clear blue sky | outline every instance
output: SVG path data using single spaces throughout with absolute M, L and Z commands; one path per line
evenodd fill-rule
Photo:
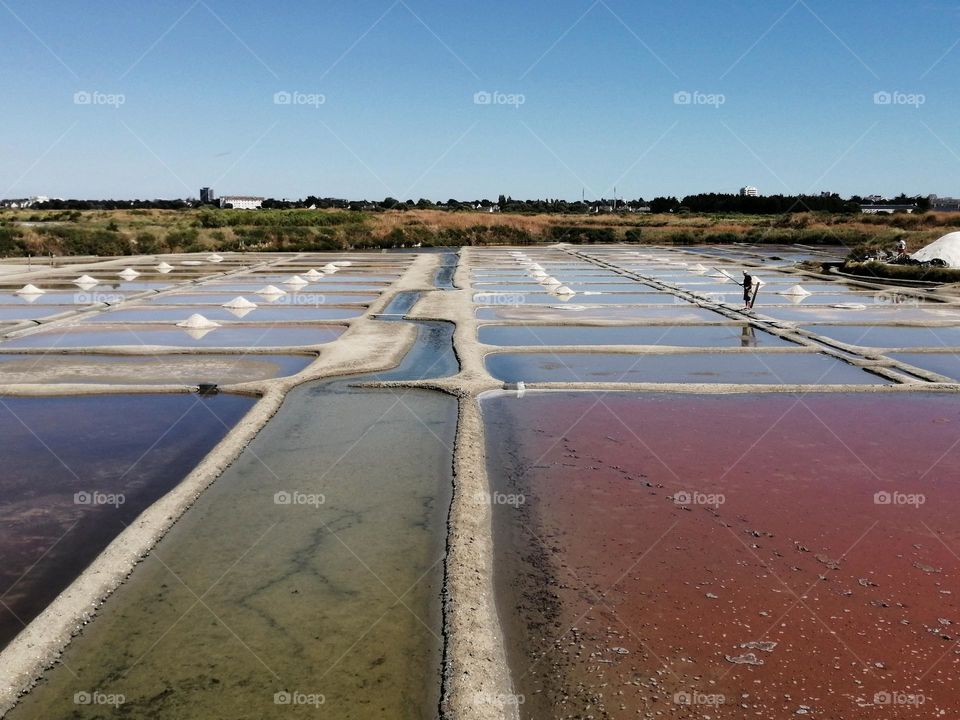
M 0 91 L 0 197 L 154 198 L 196 196 L 201 185 L 213 185 L 217 193 L 299 198 L 310 194 L 354 198 L 494 198 L 501 193 L 523 198 L 612 196 L 632 197 L 735 190 L 750 183 L 765 192 L 925 193 L 960 196 L 960 4 L 945 1 L 879 2 L 808 0 L 685 0 L 651 3 L 628 0 L 469 3 L 446 0 L 273 0 L 168 0 L 140 3 L 99 0 L 0 0 Z M 275 104 L 275 92 L 303 93 L 297 101 L 316 104 Z M 477 92 L 504 93 L 490 104 L 475 104 Z M 890 104 L 875 104 L 877 92 L 895 93 Z M 523 105 L 502 104 L 510 95 L 522 95 Z

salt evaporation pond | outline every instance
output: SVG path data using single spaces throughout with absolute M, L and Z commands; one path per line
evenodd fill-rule
M 891 353 L 886 356 L 916 367 L 936 373 L 960 382 L 960 350 L 956 352 L 916 353 Z
M 38 398 L 7 397 L 0 400 L 0 434 L 3 438 L 4 471 L 0 477 L 0 573 L 0 647 L 6 644 L 61 591 L 140 513 L 179 483 L 252 407 L 254 399 L 236 396 L 202 397 L 181 395 Z
M 540 305 L 509 305 L 478 307 L 475 314 L 478 320 L 518 321 L 522 322 L 547 321 L 563 318 L 581 320 L 631 320 L 639 323 L 652 322 L 693 323 L 706 323 L 726 321 L 725 317 L 713 311 L 696 307 L 692 304 L 681 301 L 676 306 L 603 306 L 597 307 L 579 304 L 575 302 L 565 305 L 546 306 Z
M 483 399 L 488 467 L 494 488 L 506 501 L 495 503 L 495 565 L 500 613 L 505 629 L 521 718 L 580 717 L 632 718 L 660 713 L 678 716 L 863 718 L 878 692 L 922 693 L 927 701 L 893 717 L 954 717 L 960 714 L 957 665 L 953 660 L 960 537 L 955 520 L 960 488 L 953 480 L 960 471 L 960 410 L 951 395 L 659 395 L 574 393 L 529 393 L 521 399 L 502 393 Z M 725 697 L 724 703 L 691 708 L 677 702 L 677 696 Z
M 710 347 L 782 347 L 795 345 L 776 336 L 746 325 L 676 326 L 620 326 L 612 327 L 590 326 L 486 325 L 479 328 L 479 338 L 481 343 L 503 346 L 527 346 L 550 345 L 572 346 L 581 345 L 632 345 Z
M 209 383 L 221 385 L 270 379 L 297 374 L 315 360 L 314 356 L 290 355 L 187 355 L 131 356 L 92 354 L 44 354 L 0 355 L 0 384 L 40 383 L 61 384 L 67 383 L 151 385 L 168 384 L 192 386 Z
M 125 695 L 122 713 L 131 718 L 224 717 L 286 718 L 292 705 L 277 703 L 278 692 L 311 696 L 319 703 L 293 708 L 314 717 L 433 719 L 439 706 L 442 620 L 440 598 L 448 512 L 452 487 L 452 455 L 458 402 L 450 396 L 418 390 L 360 390 L 349 386 L 359 380 L 443 377 L 459 370 L 452 348 L 452 324 L 418 323 L 418 340 L 399 368 L 382 373 L 310 384 L 292 391 L 277 414 L 242 455 L 177 524 L 106 606 L 102 615 L 67 650 L 63 662 L 10 714 L 10 718 L 57 717 L 74 712 L 73 695 L 90 686 Z M 400 314 L 417 299 L 414 294 L 401 294 L 389 311 Z
M 360 294 L 303 293 L 276 285 L 279 289 L 284 290 L 286 294 L 265 296 L 254 293 L 243 294 L 250 300 L 260 305 L 320 306 L 325 305 L 363 304 L 375 301 L 380 295 Z M 222 293 L 212 292 L 210 293 L 190 293 L 162 295 L 146 302 L 157 305 L 222 305 L 234 299 L 240 292 Z
M 771 385 L 789 384 L 818 385 L 822 384 L 851 385 L 883 384 L 889 381 L 842 361 L 818 353 L 789 353 L 765 354 L 761 352 L 661 354 L 643 354 L 530 352 L 526 353 L 496 353 L 486 356 L 485 363 L 490 374 L 503 382 L 593 382 L 717 384 L 724 383 Z
M 344 320 L 358 317 L 365 312 L 365 308 L 359 306 L 345 307 L 336 307 L 324 305 L 311 306 L 303 305 L 259 305 L 260 297 L 251 300 L 258 306 L 237 316 L 227 308 L 212 306 L 174 306 L 166 307 L 150 305 L 97 313 L 85 318 L 83 322 L 100 323 L 146 322 L 179 322 L 187 319 L 192 313 L 199 313 L 208 319 L 219 322 L 234 322 L 241 320 L 246 323 L 255 322 L 304 322 L 328 320 Z
M 931 348 L 960 347 L 960 326 L 936 327 L 884 326 L 841 326 L 817 325 L 804 328 L 818 334 L 844 343 L 863 347 L 886 348 L 902 348 L 927 347 Z
M 537 293 L 500 293 L 492 292 L 476 293 L 473 299 L 476 304 L 547 304 L 552 305 L 567 302 L 579 304 L 612 304 L 616 305 L 631 304 L 654 304 L 658 305 L 675 304 L 682 302 L 674 296 L 666 293 L 652 291 L 644 293 L 606 293 L 587 295 L 580 292 L 574 296 L 563 297 L 545 292 Z M 520 300 L 511 299 L 515 295 L 520 295 Z
M 76 325 L 62 329 L 52 329 L 6 341 L 0 347 L 7 348 L 71 348 L 137 346 L 209 347 L 243 348 L 248 347 L 295 347 L 322 344 L 334 341 L 345 331 L 346 327 L 313 325 L 293 326 L 222 325 L 205 333 L 177 327 L 173 324 L 161 326 L 146 325 L 107 327 Z
M 18 306 L 0 306 L 0 320 L 5 321 L 11 320 L 16 321 L 25 321 L 44 318 L 63 313 L 76 311 L 74 306 L 41 305 L 41 306 L 20 305 Z

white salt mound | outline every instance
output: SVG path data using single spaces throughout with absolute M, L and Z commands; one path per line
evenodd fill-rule
M 220 327 L 220 324 L 206 318 L 203 315 L 195 314 L 190 316 L 187 320 L 177 323 L 177 327 L 202 330 Z
M 306 274 L 305 272 L 305 277 L 312 279 L 316 279 L 322 277 L 324 274 L 319 272 L 315 269 L 310 269 Z
M 161 272 L 168 272 L 172 270 L 173 266 L 165 262 L 161 262 L 156 269 Z
M 804 297 L 809 296 L 812 294 L 800 285 L 795 285 L 779 292 L 778 294 L 786 296 L 799 296 Z
M 912 255 L 912 258 L 919 261 L 929 261 L 935 259 L 940 259 L 946 262 L 947 266 L 953 268 L 960 268 L 960 231 L 947 234 Z
M 259 295 L 268 297 L 273 296 L 281 296 L 287 294 L 284 290 L 272 285 L 269 285 L 257 291 L 258 296 Z
M 576 294 L 572 289 L 566 286 L 561 286 L 555 290 L 556 294 L 561 295 L 572 296 Z
M 540 280 L 540 284 L 547 285 L 557 285 L 557 286 L 561 285 L 560 281 L 555 278 L 551 276 L 552 277 L 546 277 Z
M 309 284 L 307 281 L 300 277 L 295 275 L 290 278 L 286 280 L 284 284 L 294 286 L 303 286 Z
M 21 295 L 40 295 L 45 293 L 46 291 L 37 287 L 32 284 L 28 284 L 16 292 L 16 294 Z
M 139 272 L 130 268 L 126 268 L 117 275 L 125 280 L 133 280 L 141 274 Z
M 84 275 L 71 282 L 81 287 L 88 286 L 93 286 L 99 284 L 98 280 L 88 275 Z
M 212 254 L 206 258 L 207 261 L 213 263 L 219 263 L 223 262 L 224 258 L 217 254 Z
M 331 274 L 337 272 L 339 268 L 333 263 L 330 263 L 322 267 L 323 272 L 327 274 Z
M 258 307 L 256 304 L 241 296 L 239 296 L 221 306 L 228 309 L 253 309 Z

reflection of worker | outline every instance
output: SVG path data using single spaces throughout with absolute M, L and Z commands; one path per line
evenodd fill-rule
M 745 325 L 742 327 L 741 338 L 740 337 L 742 348 L 757 347 L 757 340 L 754 327 L 751 325 Z
M 752 305 L 754 286 L 755 288 L 756 279 L 745 270 L 743 272 L 743 280 L 742 284 L 743 290 L 743 296 L 745 308 L 750 308 Z

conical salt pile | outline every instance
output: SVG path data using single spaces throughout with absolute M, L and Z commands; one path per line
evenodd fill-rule
M 306 274 L 305 272 L 305 277 L 315 280 L 316 279 L 323 277 L 323 273 L 318 272 L 316 269 L 310 269 Z
M 161 262 L 156 268 L 160 273 L 168 273 L 173 270 L 173 266 L 165 262 Z
M 291 286 L 304 286 L 309 284 L 307 281 L 300 277 L 295 275 L 284 282 L 284 284 Z
M 217 254 L 212 254 L 206 258 L 208 262 L 215 263 L 219 263 L 223 262 L 224 258 Z
M 554 292 L 559 295 L 572 296 L 576 294 L 572 289 L 566 286 L 561 286 L 554 291 Z
M 40 295 L 45 293 L 46 291 L 35 286 L 31 284 L 28 284 L 16 292 L 17 295 Z
M 118 276 L 125 280 L 129 281 L 139 277 L 140 273 L 137 271 L 130 268 L 125 268 L 122 272 L 118 273 Z
M 339 268 L 333 263 L 330 263 L 322 267 L 323 272 L 327 274 L 331 274 L 337 272 Z
M 86 287 L 91 287 L 100 284 L 98 280 L 88 275 L 84 275 L 71 282 L 81 288 Z
M 540 284 L 547 285 L 554 285 L 558 286 L 562 284 L 560 281 L 553 277 L 547 277 L 540 280 Z
M 788 296 L 799 296 L 804 297 L 809 296 L 812 294 L 800 285 L 795 285 L 780 292 L 777 294 Z
M 187 320 L 177 323 L 177 327 L 189 329 L 195 329 L 202 330 L 220 327 L 220 324 L 208 319 L 200 314 L 192 314 Z
M 241 296 L 239 296 L 221 306 L 228 309 L 239 309 L 243 310 L 248 309 L 254 309 L 258 307 L 256 304 Z
M 273 285 L 269 285 L 257 291 L 257 294 L 266 297 L 275 297 L 284 295 L 288 294 L 283 290 Z

